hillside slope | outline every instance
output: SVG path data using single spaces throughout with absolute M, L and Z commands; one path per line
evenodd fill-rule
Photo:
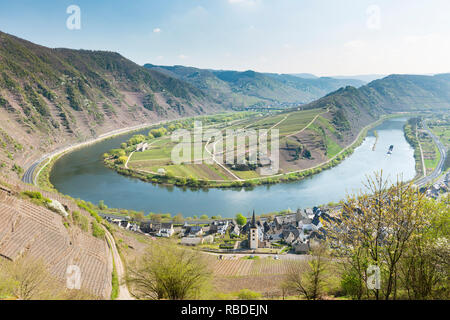
M 325 108 L 332 110 L 333 118 L 333 122 L 338 128 L 350 130 L 355 134 L 364 126 L 378 118 L 380 115 L 398 112 L 433 111 L 450 111 L 450 74 L 442 74 L 433 76 L 407 75 L 393 75 L 374 81 L 357 89 L 350 86 L 338 90 L 305 106 L 304 109 Z
M 0 34 L 0 166 L 24 166 L 29 160 L 70 141 L 82 141 L 108 131 L 142 123 L 213 112 L 224 108 L 218 103 L 194 86 L 155 70 L 149 70 L 136 64 L 116 53 L 110 52 L 46 48 L 4 33 Z
M 94 237 L 92 233 L 94 220 L 87 212 L 79 208 L 70 200 L 59 195 L 47 192 L 42 192 L 43 198 L 28 198 L 25 194 L 35 195 L 37 188 L 16 182 L 5 187 L 5 183 L 0 180 L 0 260 L 15 261 L 21 257 L 26 257 L 35 260 L 41 260 L 46 266 L 51 275 L 59 282 L 63 289 L 66 285 L 67 271 L 69 266 L 77 266 L 81 273 L 81 289 L 94 297 L 109 299 L 112 286 L 111 281 L 112 261 L 108 245 L 103 236 Z M 60 202 L 66 209 L 69 214 L 66 218 L 50 209 L 43 202 L 50 200 Z
M 365 83 L 358 80 L 348 79 L 342 80 L 330 78 L 303 78 L 292 75 L 282 74 L 260 73 L 249 70 L 244 72 L 210 70 L 181 66 L 157 66 L 150 64 L 146 64 L 145 67 L 151 70 L 157 70 L 184 81 L 188 82 L 218 99 L 222 100 L 225 105 L 229 107 L 240 108 L 251 106 L 265 105 L 282 106 L 293 104 L 295 105 L 310 102 L 342 87 L 350 85 L 355 86 L 360 86 Z

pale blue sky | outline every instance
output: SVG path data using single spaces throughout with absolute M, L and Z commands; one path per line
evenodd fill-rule
M 251 69 L 263 72 L 294 73 L 308 72 L 320 75 L 336 75 L 408 73 L 433 73 L 450 72 L 450 1 L 446 0 L 225 0 L 132 0 L 125 1 L 75 0 L 32 1 L 16 0 L 0 0 L 0 30 L 46 46 L 105 50 L 116 51 L 139 64 L 149 63 L 168 65 L 180 64 L 204 68 L 246 70 Z M 66 28 L 66 8 L 73 3 L 81 8 L 81 30 L 70 30 Z

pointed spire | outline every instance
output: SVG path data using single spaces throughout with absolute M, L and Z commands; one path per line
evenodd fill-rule
M 252 221 L 251 226 L 252 228 L 256 228 L 256 223 L 255 212 L 253 209 Z

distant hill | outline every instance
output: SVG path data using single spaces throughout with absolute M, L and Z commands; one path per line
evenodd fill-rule
M 331 92 L 337 89 L 348 85 L 359 86 L 365 84 L 358 80 L 342 80 L 330 78 L 304 78 L 292 75 L 283 74 L 261 73 L 249 70 L 242 72 L 236 71 L 208 70 L 182 66 L 158 66 L 146 63 L 145 67 L 152 70 L 157 70 L 166 74 L 187 82 L 202 90 L 207 94 L 221 100 L 226 106 L 233 107 L 245 107 L 259 105 L 264 105 L 285 106 L 291 104 L 297 105 L 310 102 Z
M 333 78 L 338 79 L 348 80 L 346 79 L 356 79 L 362 81 L 366 83 L 386 77 L 388 75 L 374 74 L 369 74 L 365 75 L 358 75 L 342 76 L 338 75 L 334 76 L 330 76 Z
M 300 73 L 296 74 L 291 74 L 291 75 L 306 79 L 317 79 L 318 77 L 316 75 L 308 73 Z
M 362 127 L 376 119 L 381 115 L 396 112 L 433 111 L 446 111 L 450 112 L 450 74 L 441 74 L 433 76 L 411 75 L 391 75 L 382 79 L 373 81 L 367 85 L 357 88 L 349 86 L 338 90 L 303 107 L 306 108 L 329 108 L 333 110 L 335 123 L 343 125 L 347 123 L 351 129 L 357 131 Z

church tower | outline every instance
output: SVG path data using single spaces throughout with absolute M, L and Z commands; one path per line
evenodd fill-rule
M 257 249 L 258 247 L 259 242 L 258 235 L 258 228 L 256 224 L 255 214 L 254 210 L 253 213 L 252 220 L 251 222 L 249 230 L 249 240 L 248 238 L 249 244 L 249 248 L 252 249 Z

